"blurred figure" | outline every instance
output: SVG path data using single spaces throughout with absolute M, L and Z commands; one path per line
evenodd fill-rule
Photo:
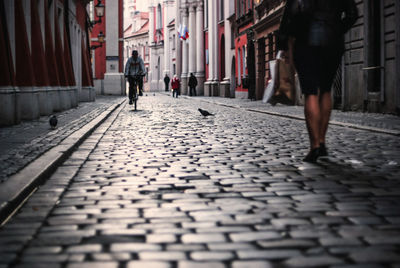
M 170 79 L 168 75 L 169 74 L 165 74 L 164 80 L 165 86 L 165 91 L 168 92 L 169 90 L 169 85 Z
M 189 92 L 190 96 L 197 96 L 196 89 L 196 87 L 198 83 L 196 77 L 192 74 L 194 73 L 190 73 L 189 81 L 188 83 L 190 90 Z
M 180 96 L 180 80 L 176 74 L 175 74 L 171 82 L 172 92 L 173 90 L 172 96 L 174 97 L 175 95 L 177 99 L 179 94 Z

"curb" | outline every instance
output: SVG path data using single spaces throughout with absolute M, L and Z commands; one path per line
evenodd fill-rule
M 119 107 L 127 100 L 124 99 L 117 103 L 111 106 L 90 122 L 64 139 L 57 145 L 44 153 L 22 169 L 12 176 L 5 182 L 1 184 L 0 193 L 0 226 L 5 222 L 34 191 L 36 187 L 43 183 L 56 169 L 60 164 L 64 162 L 81 143 L 97 128 Z

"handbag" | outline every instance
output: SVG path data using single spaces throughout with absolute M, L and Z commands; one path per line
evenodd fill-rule
M 272 96 L 269 98 L 268 102 L 274 105 L 278 103 L 289 105 L 294 105 L 296 97 L 295 76 L 295 69 L 293 65 L 289 63 L 288 59 L 282 56 L 282 51 L 279 51 L 277 57 L 275 67 L 275 74 L 276 76 L 274 80 L 274 88 Z

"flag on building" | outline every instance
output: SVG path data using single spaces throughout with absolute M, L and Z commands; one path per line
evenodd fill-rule
M 187 29 L 186 25 L 180 25 L 179 28 L 178 34 L 180 39 L 183 41 L 188 39 L 189 37 L 188 29 Z

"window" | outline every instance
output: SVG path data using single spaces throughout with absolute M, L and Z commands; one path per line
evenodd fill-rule
M 246 48 L 247 47 L 243 46 L 242 53 L 243 58 L 242 59 L 243 72 L 242 74 L 244 78 L 245 76 L 245 72 L 247 63 L 246 60 Z
M 175 34 L 173 34 L 172 39 L 172 45 L 171 43 L 172 50 L 175 50 L 175 47 L 176 43 L 175 45 L 176 38 Z
M 237 66 L 238 68 L 238 84 L 240 87 L 241 83 L 241 60 L 242 56 L 241 54 L 241 50 L 239 47 L 238 52 L 238 58 L 237 56 L 238 62 Z
M 235 47 L 235 39 L 234 28 L 232 24 L 231 29 L 231 49 L 234 49 Z
M 162 5 L 158 4 L 157 11 L 157 29 L 161 29 L 162 27 L 162 11 L 161 6 Z
M 208 0 L 205 0 L 204 3 L 204 28 L 208 28 Z
M 224 0 L 220 0 L 219 3 L 219 21 L 225 20 L 224 19 Z

